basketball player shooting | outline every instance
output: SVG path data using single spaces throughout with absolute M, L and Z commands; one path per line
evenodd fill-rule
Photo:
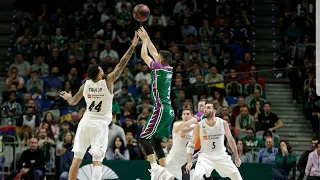
M 197 163 L 195 169 L 194 176 L 194 180 L 201 180 L 204 176 L 209 177 L 214 169 L 218 172 L 220 176 L 224 177 L 228 177 L 232 180 L 243 180 L 237 167 L 241 166 L 241 161 L 239 157 L 235 142 L 230 131 L 228 123 L 222 119 L 215 116 L 215 110 L 212 102 L 206 102 L 204 113 L 205 119 L 196 125 L 193 132 L 192 140 L 187 146 L 188 159 L 188 163 L 186 167 L 186 171 L 189 172 L 192 167 L 192 156 L 194 152 L 194 147 L 197 139 L 200 138 L 201 147 Z M 229 144 L 235 156 L 235 165 L 232 161 L 230 156 L 226 153 L 226 149 L 224 145 L 224 136 L 226 136 Z
M 87 106 L 86 110 L 81 121 L 80 122 L 75 136 L 74 145 L 72 151 L 74 152 L 74 156 L 70 170 L 68 180 L 77 180 L 78 170 L 80 165 L 88 147 L 91 145 L 89 152 L 92 156 L 93 161 L 92 180 L 101 180 L 102 174 L 102 160 L 104 159 L 108 143 L 108 126 L 112 119 L 112 107 L 114 83 L 119 77 L 130 59 L 139 40 L 137 33 L 136 33 L 134 38 L 130 47 L 121 59 L 119 63 L 111 73 L 107 75 L 105 75 L 101 67 L 97 65 L 90 65 L 87 71 L 89 79 L 82 85 L 77 93 L 73 97 L 70 93 L 63 91 L 59 95 L 74 107 L 82 98 L 84 96 Z
M 141 52 L 141 57 L 149 67 L 151 70 L 151 74 L 152 82 L 151 80 L 152 90 L 151 96 L 154 108 L 152 113 L 147 121 L 144 129 L 140 136 L 140 142 L 146 154 L 151 166 L 151 180 L 157 180 L 161 179 L 166 180 L 173 180 L 174 178 L 165 168 L 165 155 L 163 150 L 161 146 L 161 142 L 163 138 L 169 138 L 170 134 L 170 127 L 174 118 L 174 111 L 171 105 L 170 95 L 173 70 L 173 68 L 169 66 L 169 63 L 172 59 L 172 54 L 168 51 L 164 50 L 160 50 L 158 53 L 147 34 L 144 28 L 142 26 L 138 31 L 138 35 L 143 42 Z M 154 152 L 156 153 L 158 159 L 161 166 L 157 164 Z M 153 58 L 148 56 L 148 49 Z

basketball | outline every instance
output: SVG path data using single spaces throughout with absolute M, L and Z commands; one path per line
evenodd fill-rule
M 140 5 L 136 5 L 133 10 L 133 15 L 134 19 L 140 22 L 144 22 L 145 21 L 149 18 L 150 14 L 150 9 L 148 8 L 149 7 L 143 4 L 138 4 Z

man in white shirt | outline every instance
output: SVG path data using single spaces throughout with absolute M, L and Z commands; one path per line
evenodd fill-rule
M 144 80 L 142 79 L 146 80 L 149 85 L 150 85 L 151 81 L 151 75 L 148 71 L 148 69 L 149 69 L 147 65 L 144 64 L 142 67 L 142 71 L 136 74 L 135 79 L 136 82 L 140 82 L 140 80 Z
M 111 45 L 110 41 L 107 41 L 105 44 L 105 50 L 101 51 L 99 57 L 101 61 L 104 61 L 105 60 L 108 55 L 114 63 L 118 63 L 119 59 L 119 55 L 118 54 L 115 50 L 111 49 Z

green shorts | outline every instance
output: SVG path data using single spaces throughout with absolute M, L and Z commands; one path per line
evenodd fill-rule
M 140 138 L 148 139 L 157 138 L 161 139 L 165 138 L 169 138 L 171 133 L 170 131 L 172 122 L 173 122 L 174 118 L 174 111 L 172 107 L 170 106 L 158 106 L 154 107 L 153 112 L 149 117 L 146 123 L 145 127 L 140 136 Z

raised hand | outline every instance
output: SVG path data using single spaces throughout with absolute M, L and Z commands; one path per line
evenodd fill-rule
M 66 100 L 70 99 L 71 97 L 72 99 L 72 94 L 65 91 L 61 91 L 60 93 L 60 97 L 61 97 Z
M 137 32 L 136 31 L 134 37 L 132 41 L 132 45 L 135 46 L 137 45 L 139 41 L 139 37 Z

